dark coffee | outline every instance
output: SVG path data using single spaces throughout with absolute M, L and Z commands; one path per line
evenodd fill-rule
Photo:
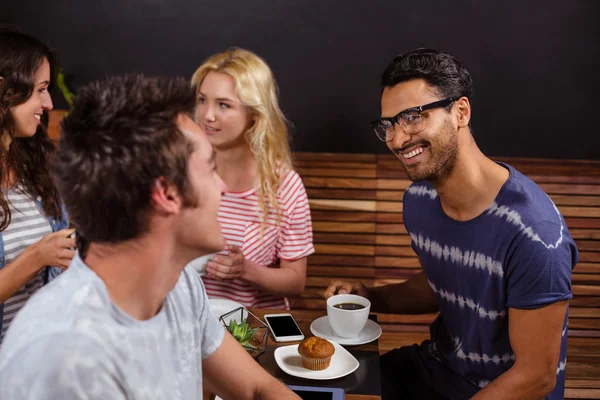
M 357 310 L 365 308 L 365 306 L 355 303 L 341 303 L 333 306 L 333 307 L 345 310 Z

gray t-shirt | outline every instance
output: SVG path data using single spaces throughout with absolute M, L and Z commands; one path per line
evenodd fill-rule
M 77 255 L 68 270 L 35 294 L 16 317 L 6 335 L 0 350 L 0 398 L 13 400 L 38 399 L 106 399 L 117 400 L 180 399 L 202 399 L 202 360 L 216 351 L 224 338 L 224 328 L 211 313 L 203 285 L 196 272 L 189 267 L 184 269 L 175 288 L 169 293 L 160 312 L 150 320 L 140 321 L 133 319 L 111 302 L 105 284 Z

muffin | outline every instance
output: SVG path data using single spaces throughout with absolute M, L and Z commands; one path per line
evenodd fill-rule
M 323 370 L 329 367 L 331 359 L 335 351 L 334 345 L 325 339 L 317 337 L 309 337 L 301 342 L 298 347 L 298 351 L 302 359 L 303 366 L 308 369 L 313 370 Z

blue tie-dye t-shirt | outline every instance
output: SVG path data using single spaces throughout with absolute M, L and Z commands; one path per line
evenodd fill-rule
M 509 170 L 510 175 L 492 205 L 479 216 L 469 221 L 461 222 L 451 219 L 442 210 L 439 197 L 429 182 L 414 183 L 406 191 L 404 197 L 404 222 L 439 305 L 440 314 L 431 326 L 431 341 L 423 344 L 421 348 L 440 362 L 440 369 L 430 365 L 438 389 L 454 397 L 468 398 L 510 368 L 516 360 L 509 341 L 508 324 L 508 308 L 533 309 L 571 298 L 571 273 L 578 260 L 578 252 L 561 214 L 546 193 L 530 179 L 506 164 L 500 164 Z M 559 363 L 556 370 L 556 386 L 546 399 L 563 399 L 564 395 L 567 337 L 567 317 L 565 317 Z M 444 376 L 450 369 L 458 375 Z

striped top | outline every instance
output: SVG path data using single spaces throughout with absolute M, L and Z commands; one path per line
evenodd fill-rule
M 34 198 L 15 187 L 10 189 L 6 193 L 11 213 L 11 221 L 9 225 L 2 233 L 4 245 L 5 263 L 8 264 L 15 260 L 26 248 L 37 242 L 43 237 L 52 232 L 52 228 L 48 220 L 37 206 Z M 42 286 L 44 269 L 41 269 L 36 275 L 5 302 L 2 329 L 0 336 L 0 343 L 16 314 L 33 294 Z
M 306 257 L 314 252 L 310 209 L 304 185 L 299 175 L 291 169 L 283 178 L 277 192 L 277 200 L 280 204 L 281 221 L 278 227 L 274 208 L 269 208 L 268 224 L 262 229 L 262 214 L 256 188 L 243 192 L 226 192 L 222 198 L 219 210 L 219 220 L 222 232 L 228 245 L 237 245 L 242 249 L 245 258 L 265 267 L 265 273 L 280 259 L 293 261 Z M 220 281 L 204 276 L 203 279 L 209 298 L 220 298 L 234 300 L 248 307 L 255 307 L 277 309 L 289 309 L 289 303 L 286 298 L 261 291 L 255 285 L 240 279 Z M 218 254 L 227 255 L 227 250 Z

